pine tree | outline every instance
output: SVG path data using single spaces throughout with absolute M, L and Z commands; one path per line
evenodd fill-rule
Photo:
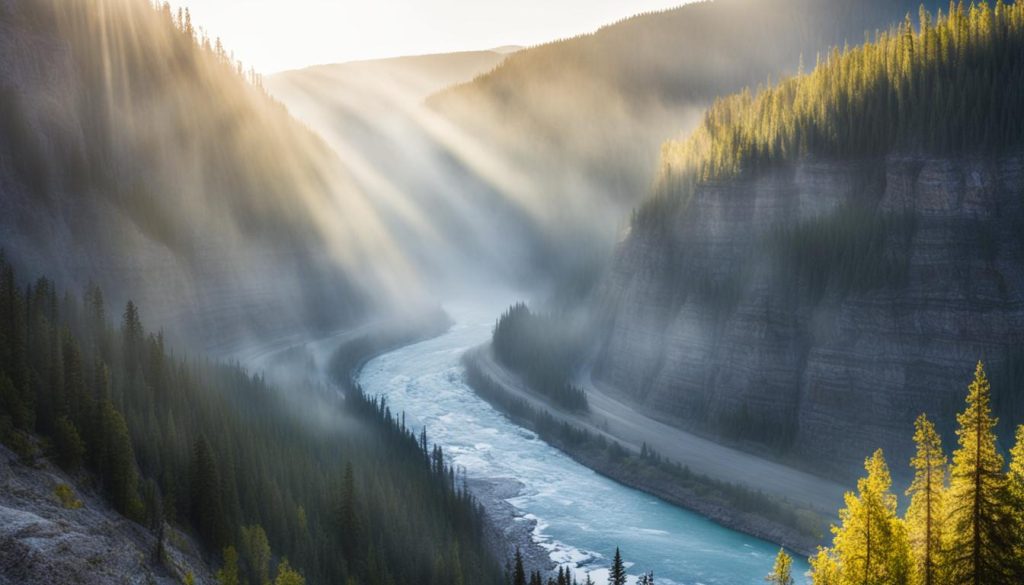
M 1016 582 L 1024 582 L 1024 425 L 1019 425 L 1016 430 L 1015 443 L 1010 452 L 1010 463 L 1007 478 L 1007 506 L 1011 513 L 1010 522 L 1012 526 L 1011 532 L 1015 537 L 1011 545 L 1010 562 L 1009 570 Z
M 227 546 L 223 552 L 223 565 L 221 569 L 217 571 L 216 578 L 219 585 L 240 585 L 240 581 L 238 561 L 238 551 L 232 546 Z
M 102 407 L 101 424 L 102 429 L 103 455 L 101 475 L 105 489 L 115 508 L 123 514 L 138 518 L 139 504 L 137 492 L 137 476 L 134 457 L 127 425 L 121 414 L 108 399 Z
M 81 357 L 78 346 L 69 330 L 65 329 L 62 338 L 62 349 L 64 380 L 63 396 L 65 401 L 64 414 L 70 417 L 77 427 L 83 419 L 87 396 Z
M 274 581 L 274 585 L 305 585 L 305 578 L 291 567 L 287 559 L 282 559 L 277 568 L 277 575 Z
M 512 580 L 512 585 L 527 585 L 527 579 L 523 563 L 523 559 L 520 548 L 516 547 Z
M 809 558 L 811 581 L 813 585 L 840 585 L 840 578 L 839 569 L 834 554 L 829 548 L 819 547 L 817 554 Z
M 338 517 L 339 528 L 341 536 L 342 552 L 351 569 L 356 558 L 362 538 L 361 533 L 362 532 L 359 517 L 359 504 L 355 484 L 354 471 L 350 461 L 346 464 L 342 488 L 341 501 Z
M 906 516 L 912 550 L 915 581 L 921 585 L 936 585 L 940 582 L 939 568 L 943 534 L 946 463 L 946 457 L 943 452 L 941 440 L 932 423 L 922 414 L 916 419 L 914 440 L 917 446 L 917 453 L 910 463 L 916 474 L 906 493 L 910 500 Z
M 85 451 L 85 446 L 75 426 L 67 416 L 62 416 L 56 421 L 54 439 L 54 445 L 56 449 L 58 462 L 63 469 L 71 471 L 77 470 L 81 465 Z
M 243 526 L 241 532 L 241 544 L 242 552 L 250 582 L 254 585 L 267 585 L 269 581 L 269 565 L 272 552 L 265 532 L 261 525 Z
M 769 583 L 773 585 L 793 585 L 794 581 L 791 574 L 792 568 L 792 559 L 784 550 L 780 548 L 775 560 L 774 566 L 771 573 L 764 579 Z
M 842 582 L 875 585 L 901 583 L 907 551 L 906 535 L 901 522 L 896 515 L 897 499 L 890 491 L 891 477 L 881 450 L 877 450 L 864 464 L 868 475 L 857 482 L 858 494 L 846 493 L 844 497 L 846 506 L 840 513 L 841 526 L 834 528 L 834 549 Z
M 130 377 L 134 375 L 138 368 L 141 356 L 144 331 L 141 322 L 137 306 L 132 301 L 128 301 L 123 315 L 122 328 L 122 344 L 124 364 Z
M 991 416 L 990 401 L 990 387 L 983 366 L 979 361 L 973 382 L 969 386 L 966 409 L 958 415 L 958 449 L 954 452 L 948 501 L 948 521 L 949 534 L 947 563 L 949 582 L 955 585 L 987 585 L 1007 582 L 1006 558 L 1011 552 L 1006 519 L 1008 513 L 1004 504 L 1006 482 L 1003 473 L 1003 458 L 997 448 L 993 430 L 998 422 Z
M 214 456 L 205 438 L 201 436 L 194 445 L 190 471 L 190 497 L 192 521 L 204 541 L 211 546 L 218 547 L 226 542 L 223 512 L 218 474 Z
M 625 585 L 627 580 L 626 572 L 619 548 L 617 546 L 610 570 L 608 580 L 608 585 Z
M 154 551 L 154 557 L 158 562 L 163 560 L 165 532 L 164 528 L 165 514 L 162 499 L 156 482 L 151 478 L 146 481 L 144 489 L 146 520 L 146 525 L 157 537 L 157 542 Z

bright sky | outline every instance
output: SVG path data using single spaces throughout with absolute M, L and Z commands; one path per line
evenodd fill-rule
M 172 6 L 190 7 L 195 25 L 205 28 L 211 37 L 221 37 L 227 48 L 261 72 L 268 73 L 318 64 L 384 57 L 491 48 L 506 45 L 531 45 L 595 30 L 601 26 L 637 13 L 677 6 L 691 0 L 176 0 L 171 0 Z

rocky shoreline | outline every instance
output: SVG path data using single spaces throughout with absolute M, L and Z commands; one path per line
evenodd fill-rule
M 487 522 L 485 537 L 488 547 L 497 560 L 503 565 L 512 562 L 516 549 L 522 554 L 524 567 L 528 572 L 537 571 L 546 574 L 554 570 L 556 566 L 545 549 L 532 538 L 536 527 L 536 520 L 527 517 L 507 500 L 519 495 L 523 484 L 513 478 L 467 478 L 466 483 L 473 495 L 485 509 Z M 359 337 L 342 344 L 334 350 L 328 374 L 333 381 L 344 389 L 355 383 L 363 366 L 375 357 L 401 346 L 423 340 L 444 333 L 451 324 L 449 317 L 441 313 L 429 316 L 415 326 L 402 330 L 386 329 Z
M 467 484 L 471 493 L 485 508 L 488 522 L 487 543 L 495 557 L 504 564 L 511 563 L 517 548 L 522 555 L 524 566 L 527 572 L 538 571 L 545 575 L 555 569 L 556 565 L 551 559 L 547 550 L 536 542 L 533 536 L 538 521 L 526 516 L 507 500 L 520 494 L 522 483 L 512 478 L 469 478 Z

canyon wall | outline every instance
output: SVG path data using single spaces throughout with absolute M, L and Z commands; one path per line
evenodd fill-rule
M 840 162 L 807 159 L 741 179 L 703 185 L 658 228 L 635 226 L 619 246 L 609 274 L 598 291 L 602 333 L 593 379 L 623 392 L 645 410 L 669 422 L 780 455 L 832 475 L 850 477 L 874 448 L 885 447 L 895 474 L 906 473 L 915 416 L 924 411 L 937 421 L 948 446 L 955 442 L 953 428 L 977 359 L 987 363 L 1004 440 L 1011 441 L 1010 425 L 1024 422 L 1024 376 L 1020 375 L 1024 344 L 1024 153 L 994 158 L 931 158 L 911 156 Z

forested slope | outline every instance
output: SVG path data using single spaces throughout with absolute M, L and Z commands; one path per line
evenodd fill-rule
M 554 229 L 568 230 L 583 225 L 609 239 L 630 207 L 642 200 L 656 169 L 659 145 L 671 134 L 689 131 L 699 120 L 702 111 L 717 97 L 796 71 L 802 61 L 813 66 L 817 54 L 837 45 L 862 43 L 866 33 L 885 27 L 918 8 L 917 0 L 871 0 L 852 2 L 841 0 L 716 0 L 687 4 L 671 10 L 640 15 L 604 27 L 594 33 L 549 43 L 517 52 L 490 73 L 436 95 L 430 105 L 486 148 L 499 153 L 516 172 L 519 179 L 501 187 L 516 200 L 538 200 L 552 218 Z M 925 4 L 940 7 L 944 2 L 932 0 Z
M 29 462 L 46 455 L 100 490 L 118 512 L 153 532 L 156 558 L 165 560 L 162 541 L 165 521 L 197 535 L 212 562 L 230 570 L 235 562 L 249 583 L 264 583 L 286 560 L 312 583 L 424 584 L 497 583 L 500 571 L 483 544 L 483 512 L 455 478 L 439 447 L 429 446 L 425 429 L 419 436 L 395 417 L 382 400 L 364 396 L 358 387 L 346 387 L 344 400 L 329 386 L 294 383 L 283 389 L 268 385 L 261 376 L 198 356 L 181 356 L 166 349 L 162 335 L 145 329 L 141 311 L 130 302 L 120 316 L 108 307 L 99 288 L 61 292 L 46 278 L 24 284 L 7 261 L 0 256 L 0 439 Z M 41 453 L 32 438 L 36 434 L 45 438 Z
M 567 254 L 551 241 L 562 235 L 540 229 L 547 221 L 501 191 L 492 171 L 504 161 L 486 156 L 486 150 L 467 140 L 423 104 L 426 97 L 452 84 L 464 82 L 488 71 L 506 58 L 508 51 L 491 50 L 401 57 L 317 66 L 275 74 L 264 81 L 269 92 L 286 105 L 290 113 L 315 129 L 348 164 L 352 177 L 403 256 L 433 282 L 461 286 L 469 279 L 516 281 L 517 286 L 532 285 L 539 275 L 547 276 L 558 270 L 559 258 Z
M 922 12 L 919 22 L 907 20 L 862 47 L 829 53 L 811 73 L 716 101 L 690 138 L 666 144 L 654 197 L 639 208 L 601 290 L 602 339 L 594 378 L 630 393 L 641 406 L 662 418 L 839 475 L 851 473 L 861 456 L 879 446 L 898 459 L 909 458 L 911 443 L 904 432 L 920 412 L 927 412 L 944 434 L 950 435 L 964 372 L 980 357 L 989 364 L 1003 436 L 1022 418 L 1021 333 L 1024 322 L 1024 248 L 1022 244 L 1024 170 L 1021 77 L 1024 72 L 1024 7 L 1001 4 L 954 7 L 952 14 Z
M 389 254 L 386 237 L 334 154 L 263 91 L 259 77 L 243 68 L 219 42 L 200 31 L 187 14 L 141 0 L 4 0 L 0 5 L 0 125 L 0 241 L 12 262 L 32 273 L 44 265 L 55 280 L 81 288 L 92 278 L 120 302 L 130 297 L 151 308 L 152 320 L 177 336 L 212 344 L 251 334 L 266 334 L 315 323 L 325 327 L 351 321 L 371 305 L 353 277 L 376 293 L 387 292 L 365 258 L 371 249 L 384 265 L 401 263 Z

